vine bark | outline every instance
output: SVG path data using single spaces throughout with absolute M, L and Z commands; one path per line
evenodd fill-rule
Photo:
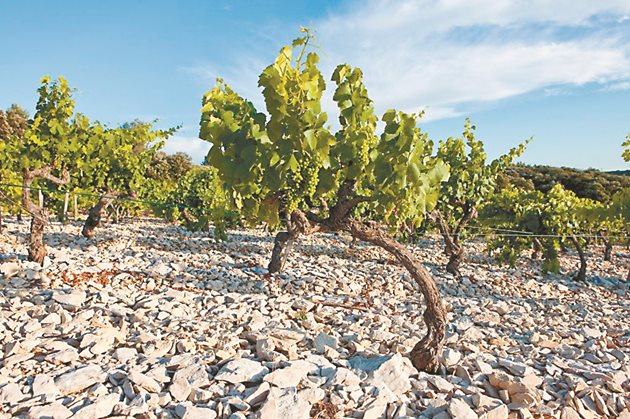
M 431 373 L 438 373 L 440 369 L 440 358 L 445 342 L 446 312 L 436 283 L 427 269 L 414 257 L 413 253 L 397 241 L 381 228 L 370 227 L 363 223 L 356 220 L 349 220 L 344 223 L 344 229 L 354 237 L 382 248 L 394 256 L 405 268 L 418 285 L 424 297 L 426 308 L 422 316 L 427 327 L 427 333 L 414 347 L 410 354 L 411 362 L 417 369 Z
M 120 195 L 109 190 L 105 195 L 101 196 L 97 204 L 90 208 L 87 218 L 82 229 L 82 235 L 89 239 L 93 238 L 96 228 L 100 227 L 103 213 L 116 198 Z
M 47 252 L 46 248 L 43 241 L 43 235 L 48 223 L 48 211 L 45 206 L 39 207 L 32 202 L 30 194 L 32 183 L 39 178 L 45 179 L 59 185 L 67 184 L 70 180 L 68 172 L 64 167 L 61 178 L 52 175 L 53 166 L 46 166 L 38 169 L 24 169 L 23 173 L 22 196 L 22 204 L 25 210 L 32 216 L 28 252 L 28 260 L 36 262 L 43 265 Z
M 603 229 L 599 231 L 598 230 L 598 235 L 604 244 L 604 261 L 608 261 L 608 262 L 612 261 L 612 256 L 613 244 L 611 240 L 607 238 L 606 233 L 608 232 L 607 231 Z
M 571 235 L 571 239 L 578 253 L 580 262 L 578 271 L 574 279 L 577 281 L 586 281 L 586 276 L 587 262 L 585 253 L 584 249 L 582 245 L 576 237 L 572 236 Z
M 382 248 L 394 256 L 403 266 L 418 285 L 426 303 L 423 319 L 427 327 L 427 333 L 414 347 L 410 354 L 411 362 L 417 369 L 432 373 L 438 373 L 440 369 L 440 357 L 445 343 L 446 313 L 437 285 L 430 273 L 413 254 L 412 252 L 393 238 L 384 227 L 375 223 L 368 224 L 350 216 L 352 210 L 358 203 L 367 200 L 360 197 L 353 197 L 355 185 L 346 181 L 339 190 L 337 202 L 328 212 L 328 217 L 323 219 L 316 214 L 303 212 L 299 210 L 294 211 L 287 221 L 287 231 L 277 232 L 269 266 L 270 273 L 283 271 L 289 252 L 296 239 L 301 235 L 306 235 L 322 232 L 345 231 L 351 234 L 354 240 L 361 240 Z
M 456 227 L 452 229 L 448 224 L 442 213 L 437 208 L 431 212 L 430 217 L 436 224 L 444 240 L 444 254 L 449 257 L 446 267 L 446 271 L 457 277 L 461 275 L 459 268 L 463 262 L 465 257 L 464 247 L 461 241 L 461 236 L 464 229 L 473 219 L 477 218 L 478 214 L 477 210 L 466 203 L 463 207 L 463 214 Z

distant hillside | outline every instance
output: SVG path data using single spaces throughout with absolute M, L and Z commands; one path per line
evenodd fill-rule
M 603 172 L 595 169 L 581 170 L 573 168 L 517 164 L 508 168 L 505 174 L 499 181 L 504 184 L 508 183 L 528 189 L 536 189 L 545 193 L 557 183 L 562 184 L 565 188 L 574 192 L 577 196 L 604 202 L 608 201 L 614 193 L 626 187 L 630 187 L 630 171 Z
M 604 173 L 610 174 L 622 176 L 630 176 L 630 170 L 617 170 L 613 171 L 608 171 Z

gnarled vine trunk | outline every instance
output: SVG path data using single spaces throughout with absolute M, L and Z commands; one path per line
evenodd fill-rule
M 542 253 L 543 251 L 543 247 L 539 239 L 535 237 L 534 239 L 533 237 L 533 248 L 531 257 L 536 260 L 541 258 Z
M 445 341 L 446 313 L 437 285 L 430 273 L 414 256 L 411 251 L 394 239 L 385 229 L 376 224 L 367 224 L 350 217 L 351 211 L 356 205 L 368 199 L 355 196 L 356 187 L 355 180 L 346 180 L 339 189 L 336 203 L 331 209 L 325 208 L 329 216 L 323 219 L 316 214 L 306 214 L 299 210 L 293 212 L 287 221 L 287 231 L 277 233 L 269 267 L 270 274 L 282 270 L 294 240 L 301 235 L 308 235 L 320 232 L 346 231 L 355 239 L 361 240 L 380 247 L 390 253 L 401 263 L 418 285 L 424 297 L 427 307 L 423 314 L 423 318 L 427 327 L 427 334 L 415 345 L 410 354 L 411 362 L 417 369 L 436 374 L 440 369 L 440 358 Z
M 463 209 L 463 215 L 456 227 L 453 230 L 448 224 L 439 210 L 437 209 L 431 212 L 430 217 L 436 222 L 438 229 L 444 240 L 444 253 L 449 259 L 446 266 L 446 271 L 458 277 L 461 275 L 459 268 L 464 261 L 465 255 L 463 244 L 461 242 L 461 235 L 466 226 L 474 219 L 478 216 L 477 209 L 466 204 Z
M 357 220 L 347 219 L 331 223 L 326 221 L 319 225 L 313 225 L 309 228 L 296 227 L 293 223 L 292 233 L 287 231 L 279 232 L 276 236 L 269 268 L 270 273 L 281 271 L 284 267 L 288 254 L 295 239 L 301 234 L 310 234 L 317 231 L 332 231 L 341 229 L 350 233 L 354 239 L 365 241 L 382 248 L 394 256 L 405 268 L 418 285 L 424 297 L 427 307 L 422 316 L 427 327 L 427 334 L 414 347 L 410 354 L 411 362 L 417 369 L 431 373 L 438 373 L 440 369 L 440 357 L 445 343 L 446 313 L 437 285 L 430 273 L 414 256 L 412 252 L 398 242 L 382 228 L 372 227 Z
M 382 229 L 370 227 L 356 220 L 351 220 L 343 224 L 345 228 L 353 237 L 373 244 L 382 248 L 394 256 L 406 269 L 419 286 L 424 298 L 427 307 L 423 315 L 424 320 L 427 327 L 427 334 L 415 345 L 410 354 L 411 362 L 417 369 L 432 373 L 440 372 L 440 357 L 445 342 L 446 312 L 436 283 L 427 269 L 416 259 L 411 251 L 397 241 Z
M 28 252 L 28 260 L 36 262 L 43 265 L 45 258 L 47 255 L 47 250 L 43 242 L 43 235 L 48 224 L 48 212 L 46 208 L 40 208 L 35 211 L 30 211 L 32 218 L 30 229 L 30 234 Z
M 268 267 L 269 273 L 275 273 L 283 271 L 289 254 L 296 240 L 302 235 L 312 234 L 322 230 L 321 226 L 315 226 L 306 218 L 305 214 L 298 210 L 292 213 L 287 220 L 287 231 L 282 231 L 277 233 L 274 240 L 274 245 L 271 258 Z
M 314 221 L 300 211 L 292 213 L 288 231 L 281 232 L 276 235 L 274 247 L 269 267 L 271 273 L 281 271 L 284 267 L 288 254 L 295 239 L 300 235 L 306 235 L 322 231 L 336 231 L 343 230 L 351 234 L 354 239 L 361 240 L 380 247 L 390 253 L 401 263 L 418 285 L 424 297 L 427 307 L 422 316 L 427 327 L 427 333 L 414 347 L 410 354 L 411 362 L 417 369 L 436 374 L 440 369 L 440 358 L 445 341 L 446 313 L 437 285 L 430 273 L 414 256 L 412 252 L 393 238 L 385 229 L 378 226 L 374 226 L 349 218 L 349 209 L 332 209 L 329 219 Z
M 69 174 L 64 168 L 62 172 L 62 179 L 51 174 L 53 166 L 47 166 L 39 169 L 25 169 L 23 173 L 22 198 L 22 206 L 32 215 L 28 252 L 28 260 L 36 262 L 43 265 L 47 252 L 46 248 L 43 242 L 43 235 L 48 223 L 48 211 L 44 206 L 40 207 L 33 203 L 30 196 L 30 192 L 33 181 L 38 178 L 43 178 L 57 184 L 66 184 L 69 180 Z
M 604 254 L 604 261 L 612 262 L 612 254 L 613 246 L 611 242 L 610 241 L 606 241 L 605 243 Z
M 446 271 L 456 276 L 460 276 L 461 274 L 459 268 L 464 259 L 464 250 L 462 246 L 458 244 L 458 247 L 450 254 L 449 259 L 446 266 Z
M 583 247 L 577 238 L 571 235 L 571 239 L 579 255 L 580 263 L 578 271 L 574 279 L 578 281 L 586 281 L 586 276 L 587 262 L 585 252 Z
M 609 263 L 612 259 L 612 255 L 613 245 L 611 241 L 606 237 L 606 231 L 607 230 L 603 229 L 599 231 L 598 232 L 598 236 L 602 241 L 604 245 L 604 261 L 608 261 Z
M 90 208 L 88 213 L 88 217 L 85 222 L 82 229 L 82 235 L 89 239 L 93 238 L 95 233 L 95 229 L 100 226 L 103 214 L 116 196 L 109 191 L 105 196 L 101 196 L 97 204 Z
M 283 271 L 289 254 L 294 242 L 297 237 L 297 234 L 293 234 L 288 231 L 281 231 L 276 234 L 274 241 L 274 245 L 271 258 L 268 267 L 269 273 L 275 273 Z
M 113 223 L 116 224 L 120 224 L 121 215 L 121 211 L 120 206 L 115 206 L 113 214 Z
M 190 230 L 192 230 L 195 223 L 195 220 L 188 210 L 188 208 L 183 208 L 182 213 L 181 211 L 182 217 L 183 217 L 186 224 L 186 228 Z
M 562 238 L 559 242 L 560 250 L 562 253 L 566 253 L 568 250 L 565 242 Z

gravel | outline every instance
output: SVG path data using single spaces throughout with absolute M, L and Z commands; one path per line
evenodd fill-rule
M 359 243 L 352 248 L 346 236 L 320 235 L 301 239 L 290 257 L 286 273 L 270 276 L 265 269 L 273 242 L 272 235 L 252 228 L 232 231 L 228 242 L 215 243 L 209 233 L 192 233 L 158 220 L 139 219 L 120 225 L 107 225 L 91 242 L 79 236 L 81 225 L 53 223 L 46 238 L 50 253 L 44 268 L 25 260 L 28 224 L 5 219 L 8 228 L 0 237 L 0 341 L 2 345 L 0 379 L 0 417 L 43 418 L 128 416 L 178 418 L 267 418 L 336 417 L 391 418 L 420 417 L 455 418 L 556 417 L 630 417 L 630 292 L 626 278 L 628 251 L 618 248 L 612 263 L 602 261 L 599 247 L 589 257 L 589 280 L 579 284 L 570 279 L 578 260 L 572 252 L 561 256 L 563 274 L 541 276 L 538 262 L 523 258 L 515 269 L 497 266 L 484 252 L 483 243 L 472 243 L 461 279 L 444 273 L 439 238 L 427 237 L 413 250 L 436 277 L 448 310 L 447 336 L 441 375 L 432 376 L 415 370 L 405 356 L 424 333 L 422 297 L 402 267 L 382 250 Z

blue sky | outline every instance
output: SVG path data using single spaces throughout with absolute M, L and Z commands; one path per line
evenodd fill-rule
M 317 31 L 323 73 L 328 80 L 335 65 L 344 62 L 363 68 L 367 87 L 380 114 L 390 107 L 408 111 L 426 110 L 426 119 L 422 126 L 434 140 L 460 135 L 465 117 L 471 117 L 492 158 L 530 136 L 535 138 L 523 158 L 523 162 L 609 170 L 629 168 L 622 160 L 620 144 L 630 129 L 630 0 L 412 0 L 184 1 L 0 1 L 0 38 L 4 47 L 0 61 L 0 108 L 15 102 L 33 110 L 39 77 L 64 75 L 76 90 L 77 111 L 112 125 L 137 118 L 158 120 L 161 127 L 184 125 L 167 147 L 167 151 L 186 151 L 200 162 L 209 146 L 197 138 L 201 97 L 219 75 L 263 110 L 263 105 L 256 81 L 261 69 L 273 60 L 279 48 L 298 35 L 299 26 L 309 26 Z M 334 107 L 328 99 L 324 106 L 334 121 Z

